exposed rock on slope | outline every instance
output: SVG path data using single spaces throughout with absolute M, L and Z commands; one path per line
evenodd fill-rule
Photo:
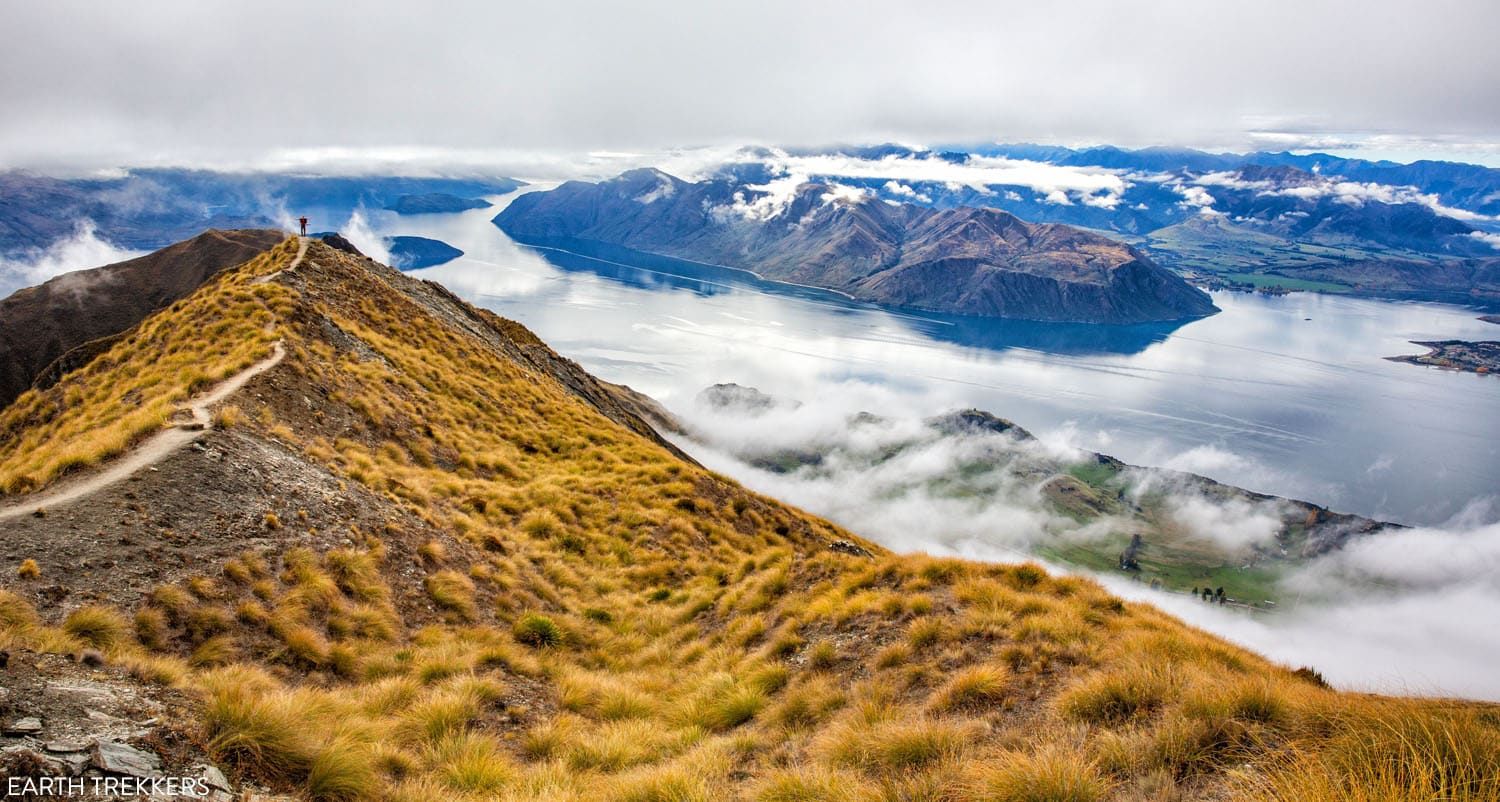
M 1215 312 L 1209 297 L 1127 245 L 1066 225 L 1027 223 L 1006 212 L 984 208 L 934 209 L 915 205 L 883 202 L 845 188 L 807 182 L 788 192 L 723 180 L 688 183 L 656 170 L 634 170 L 602 183 L 568 182 L 554 190 L 518 196 L 494 221 L 506 233 L 522 243 L 559 248 L 625 261 L 634 252 L 747 269 L 771 279 L 837 290 L 856 298 L 897 306 L 969 315 L 1055 321 L 1122 323 L 1179 320 Z
M 193 701 L 181 691 L 142 681 L 118 667 L 82 664 L 57 655 L 18 654 L 0 671 L 0 714 L 4 730 L 0 735 L 0 787 L 7 787 L 10 796 L 26 799 L 78 798 L 103 800 L 144 797 L 198 798 L 216 802 L 231 802 L 239 790 L 194 742 Z M 263 788 L 241 790 L 264 802 L 290 802 L 288 797 L 265 795 Z M 53 789 L 72 787 L 69 793 L 46 792 L 48 781 Z
M 158 310 L 193 292 L 217 271 L 244 262 L 285 239 L 283 231 L 248 229 L 229 231 L 212 230 L 150 254 L 118 264 L 64 274 L 36 287 L 21 290 L 0 301 L 0 408 L 6 406 L 41 377 L 44 384 L 53 382 L 63 373 L 82 365 L 108 344 L 89 342 L 120 334 Z M 63 362 L 50 371 L 48 365 L 61 357 Z

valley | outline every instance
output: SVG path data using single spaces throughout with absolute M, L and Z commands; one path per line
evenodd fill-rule
M 1012 544 L 1017 554 L 1033 554 L 1074 569 L 1123 576 L 1156 589 L 1180 593 L 1203 587 L 1224 588 L 1230 602 L 1245 609 L 1271 610 L 1288 601 L 1281 580 L 1324 555 L 1347 546 L 1351 538 L 1376 537 L 1400 527 L 1329 510 L 1304 502 L 1253 493 L 1188 473 L 1132 466 L 1106 455 L 1048 446 L 1014 423 L 979 410 L 964 410 L 926 419 L 915 432 L 865 410 L 850 418 L 850 439 L 840 442 L 810 442 L 797 449 L 767 448 L 764 443 L 720 444 L 711 423 L 688 424 L 649 400 L 641 406 L 660 430 L 676 433 L 702 448 L 725 448 L 752 468 L 814 484 L 842 472 L 855 472 L 878 484 L 879 495 L 893 497 L 920 494 L 941 502 L 993 504 L 997 498 L 1015 508 L 1046 511 L 1029 536 Z M 795 417 L 802 404 L 731 384 L 711 387 L 699 394 L 696 404 L 711 411 L 708 420 L 756 418 L 779 413 L 782 420 Z M 933 453 L 954 453 L 941 469 L 933 469 Z

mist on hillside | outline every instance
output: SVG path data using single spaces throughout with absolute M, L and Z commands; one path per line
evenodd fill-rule
M 140 256 L 145 252 L 120 247 L 101 238 L 92 221 L 85 219 L 78 222 L 72 235 L 52 243 L 45 248 L 35 249 L 10 257 L 0 257 L 0 299 L 21 288 L 37 285 L 61 274 L 107 265 Z
M 1062 458 L 1082 454 L 1069 444 L 1078 433 L 1066 427 L 1029 441 L 998 433 L 935 434 L 923 421 L 941 409 L 925 409 L 887 388 L 854 382 L 824 385 L 806 398 L 777 400 L 759 409 L 705 403 L 702 399 L 681 399 L 671 407 L 694 434 L 678 441 L 699 460 L 755 489 L 829 518 L 893 550 L 1006 562 L 1035 559 L 1038 547 L 1090 540 L 1125 522 L 1106 517 L 1084 523 L 1059 514 L 1044 503 L 1040 476 L 1030 480 L 998 470 L 974 476 L 975 460 L 1001 461 L 1030 456 Z M 1500 503 L 1478 498 L 1446 525 L 1393 531 L 1354 539 L 1348 546 L 1302 564 L 1282 579 L 1279 607 L 1255 613 L 1206 603 L 1186 593 L 1156 590 L 1119 572 L 1094 575 L 1116 593 L 1153 604 L 1292 667 L 1311 665 L 1340 687 L 1384 692 L 1467 696 L 1500 700 L 1500 631 L 1475 624 L 1500 618 Z M 1175 524 L 1226 549 L 1275 545 L 1277 502 L 1210 498 L 1160 472 L 1144 471 L 1133 477 L 1133 493 L 1160 492 Z M 1205 445 L 1179 455 L 1164 455 L 1162 464 L 1177 468 L 1241 458 Z M 826 454 L 814 464 L 767 466 L 768 462 L 801 452 Z M 954 477 L 967 481 L 966 492 L 952 493 Z M 891 454 L 893 445 L 915 444 Z M 1078 571 L 1053 563 L 1053 570 Z

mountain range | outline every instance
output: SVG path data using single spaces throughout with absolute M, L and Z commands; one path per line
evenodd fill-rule
M 1286 153 L 1216 154 L 1182 148 L 1070 148 L 1039 145 L 990 145 L 924 150 L 888 145 L 790 150 L 746 150 L 723 171 L 753 181 L 766 182 L 790 169 L 807 169 L 806 179 L 837 182 L 895 202 L 926 204 L 939 208 L 982 206 L 1003 209 L 1032 222 L 1057 222 L 1098 230 L 1135 245 L 1158 262 L 1196 280 L 1242 287 L 1269 286 L 1482 304 L 1500 302 L 1500 169 L 1434 160 L 1405 164 Z M 1061 192 L 1048 181 L 1090 177 L 1109 191 Z M 1035 178 L 1038 167 L 1058 168 L 1056 175 Z M 942 180 L 922 179 L 941 172 Z
M 16 256 L 41 249 L 72 234 L 82 221 L 90 221 L 101 238 L 126 249 L 156 249 L 209 228 L 291 226 L 296 217 L 309 215 L 314 231 L 344 223 L 354 211 L 413 203 L 430 205 L 431 200 L 412 200 L 436 194 L 466 198 L 512 191 L 525 183 L 509 178 L 462 179 L 391 176 L 318 176 L 281 173 L 247 173 L 176 169 L 136 169 L 117 176 L 61 178 L 20 171 L 0 172 L 0 256 Z
M 966 207 L 937 209 L 911 203 L 883 202 L 865 193 L 841 194 L 837 185 L 804 181 L 771 190 L 728 178 L 689 183 L 657 170 L 639 168 L 606 182 L 567 182 L 556 189 L 522 194 L 494 218 L 497 225 L 517 242 L 621 260 L 658 256 L 744 269 L 768 279 L 835 290 L 854 298 L 892 306 L 976 316 L 1124 324 L 1192 318 L 1216 311 L 1209 298 L 1128 245 L 1071 226 L 1028 223 L 1002 210 Z

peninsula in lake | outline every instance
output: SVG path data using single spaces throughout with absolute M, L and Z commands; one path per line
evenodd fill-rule
M 940 209 L 879 199 L 874 194 L 832 182 L 773 181 L 762 185 L 726 177 L 690 183 L 655 169 L 638 169 L 601 183 L 570 181 L 553 190 L 519 196 L 493 222 L 518 242 L 629 263 L 658 257 L 745 269 L 768 279 L 835 290 L 856 299 L 896 307 L 984 317 L 1119 324 L 1181 320 L 1210 315 L 1217 310 L 1209 296 L 1128 245 L 1079 228 L 1058 224 L 1032 224 L 999 209 L 974 207 Z

